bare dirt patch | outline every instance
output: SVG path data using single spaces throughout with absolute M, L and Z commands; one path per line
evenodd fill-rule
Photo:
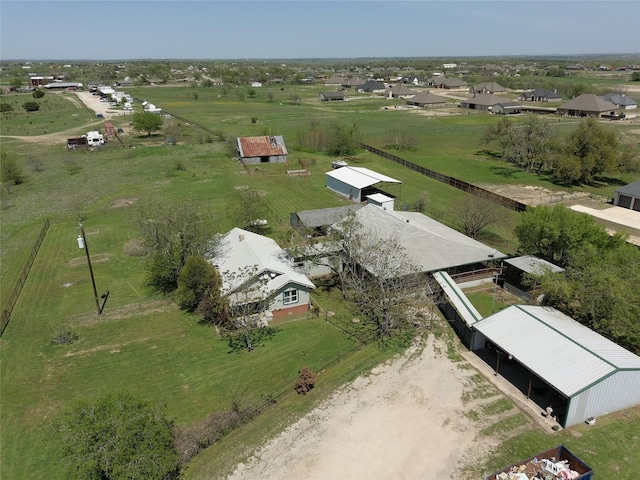
M 488 190 L 503 196 L 517 201 L 532 206 L 561 202 L 574 201 L 584 199 L 592 199 L 593 195 L 587 192 L 569 192 L 558 190 L 551 190 L 544 187 L 528 185 L 479 185 Z
M 440 480 L 448 478 L 462 478 L 458 474 L 469 459 L 482 458 L 494 441 L 490 439 L 477 440 L 482 425 L 470 421 L 465 415 L 466 408 L 462 399 L 465 389 L 474 383 L 468 380 L 476 372 L 472 369 L 461 369 L 442 354 L 447 348 L 443 341 L 430 336 L 426 344 L 413 346 L 406 354 L 372 370 L 370 375 L 361 377 L 339 390 L 315 409 L 256 452 L 248 462 L 238 465 L 230 480 L 262 478 L 267 480 L 347 478 L 356 479 L 407 479 Z
M 132 198 L 124 198 L 118 199 L 112 202 L 109 206 L 109 208 L 119 208 L 129 206 L 135 204 L 139 199 L 138 197 L 134 197 Z

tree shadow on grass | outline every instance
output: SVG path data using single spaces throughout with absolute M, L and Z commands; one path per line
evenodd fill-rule
M 475 156 L 481 156 L 488 157 L 494 159 L 500 159 L 502 156 L 500 152 L 488 150 L 489 149 L 482 149 L 484 150 L 479 150 L 474 153 Z
M 492 166 L 488 169 L 494 174 L 506 178 L 513 178 L 516 173 L 519 173 L 519 170 L 509 166 Z

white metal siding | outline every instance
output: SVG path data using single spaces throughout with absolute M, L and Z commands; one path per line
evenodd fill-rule
M 333 191 L 353 200 L 353 201 L 360 202 L 361 190 L 345 183 L 341 181 L 330 176 L 327 176 L 327 187 Z
M 600 416 L 640 404 L 640 371 L 620 371 L 572 398 L 567 413 L 565 424 L 566 427 L 584 422 L 587 418 Z

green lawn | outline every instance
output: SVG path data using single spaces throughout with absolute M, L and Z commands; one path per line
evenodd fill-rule
M 366 141 L 382 147 L 389 127 L 409 129 L 420 138 L 419 150 L 401 153 L 406 159 L 473 183 L 525 183 L 552 186 L 547 179 L 535 178 L 501 163 L 478 142 L 485 126 L 496 118 L 476 113 L 435 119 L 383 108 L 403 103 L 363 97 L 338 104 L 321 104 L 315 98 L 326 87 L 280 87 L 256 89 L 256 98 L 240 97 L 231 89 L 225 97 L 219 88 L 199 88 L 177 87 L 127 89 L 130 93 L 230 138 L 243 135 L 283 134 L 289 150 L 289 165 L 261 165 L 246 169 L 229 158 L 224 142 L 216 142 L 192 124 L 179 119 L 173 123 L 184 134 L 178 146 L 162 146 L 163 134 L 148 138 L 131 131 L 123 117 L 125 149 L 114 144 L 92 151 L 67 152 L 63 145 L 41 145 L 4 138 L 2 147 L 19 154 L 28 178 L 24 184 L 3 189 L 0 267 L 3 306 L 46 218 L 52 223 L 9 325 L 0 342 L 2 403 L 0 467 L 2 479 L 51 478 L 53 458 L 46 430 L 47 420 L 72 399 L 118 389 L 132 390 L 155 402 L 166 403 L 169 415 L 180 424 L 189 424 L 227 407 L 233 393 L 245 390 L 256 396 L 289 392 L 303 363 L 318 371 L 355 346 L 339 330 L 321 320 L 301 320 L 284 323 L 275 338 L 251 354 L 231 354 L 212 329 L 197 324 L 197 319 L 178 311 L 169 299 L 155 297 L 144 285 L 143 259 L 126 254 L 126 244 L 138 236 L 131 220 L 137 204 L 191 199 L 204 203 L 217 217 L 218 232 L 235 226 L 226 215 L 228 197 L 238 188 L 247 186 L 263 191 L 269 214 L 269 235 L 281 240 L 291 237 L 288 222 L 290 212 L 348 204 L 324 186 L 332 157 L 304 151 L 296 145 L 297 134 L 319 122 L 356 123 Z M 187 472 L 187 478 L 207 478 L 230 469 L 247 448 L 299 416 L 336 387 L 392 354 L 369 346 L 323 372 L 318 386 L 310 397 L 284 396 L 278 406 L 199 456 Z M 425 192 L 428 198 L 425 213 L 450 226 L 458 227 L 451 208 L 465 193 L 366 152 L 348 161 L 401 180 L 403 185 L 391 188 L 398 209 L 411 205 Z M 36 135 L 67 130 L 94 122 L 93 114 L 69 100 L 68 94 L 46 94 L 42 111 L 29 115 L 18 110 L 32 95 L 11 95 L 1 98 L 18 106 L 11 116 L 2 114 L 1 135 Z M 98 292 L 111 291 L 103 316 L 97 318 L 87 266 L 76 244 L 78 220 L 83 221 L 94 262 L 94 270 Z M 482 240 L 508 254 L 517 250 L 513 229 L 518 214 L 504 209 L 501 224 L 491 227 Z M 69 322 L 80 336 L 72 346 L 57 347 L 50 344 L 50 328 L 57 322 Z M 346 317 L 349 309 L 334 298 L 318 293 L 322 305 Z M 287 176 L 286 169 L 299 169 L 302 160 L 311 174 L 307 177 Z M 475 299 L 483 312 L 490 298 L 484 295 Z M 614 440 L 625 430 L 612 423 Z M 301 96 L 298 105 L 290 102 L 292 93 Z M 124 199 L 134 204 L 119 207 Z

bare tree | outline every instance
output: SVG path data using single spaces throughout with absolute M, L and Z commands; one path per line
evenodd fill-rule
M 386 142 L 389 147 L 399 151 L 415 149 L 418 145 L 418 138 L 412 133 L 406 130 L 402 129 L 393 129 L 387 134 L 386 138 Z
M 462 223 L 463 233 L 468 236 L 474 239 L 478 238 L 489 226 L 497 224 L 501 217 L 500 205 L 483 196 L 476 196 L 469 194 L 454 206 L 453 215 Z
M 228 321 L 224 332 L 233 348 L 238 345 L 239 339 L 249 352 L 253 351 L 255 341 L 260 339 L 259 330 L 267 327 L 265 315 L 273 298 L 267 287 L 268 277 L 259 273 L 257 264 L 252 266 L 244 267 L 234 272 L 224 272 L 222 275 L 225 281 L 225 296 L 227 300 L 229 311 Z M 270 334 L 270 329 L 261 333 Z

